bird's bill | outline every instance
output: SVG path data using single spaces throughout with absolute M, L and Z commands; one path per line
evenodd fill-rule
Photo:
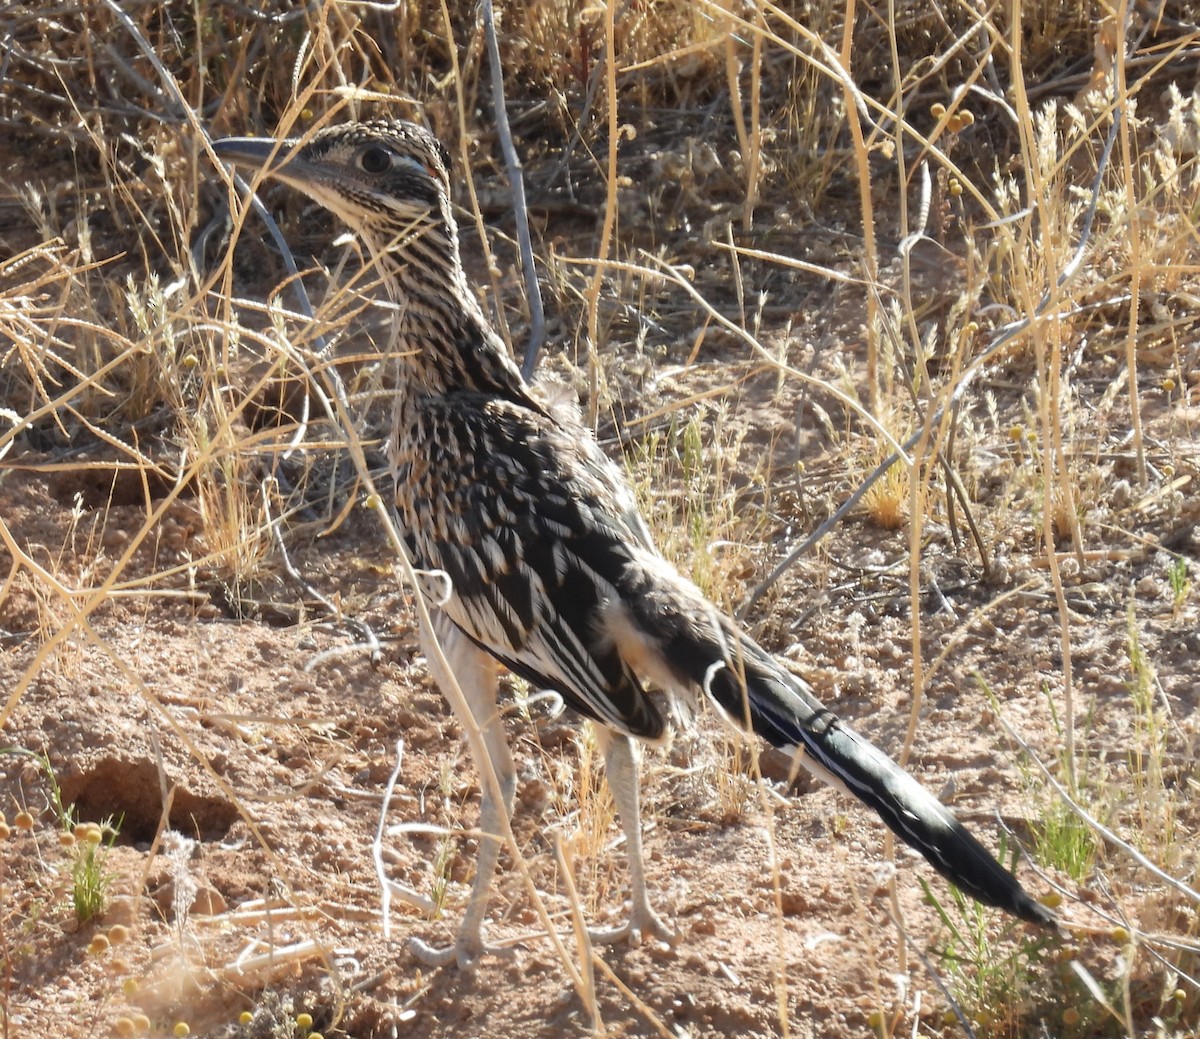
M 281 141 L 269 138 L 230 137 L 212 141 L 212 148 L 217 157 L 236 166 L 269 172 L 275 172 L 289 160 L 297 142 L 289 140 Z
M 229 137 L 212 141 L 212 148 L 217 157 L 230 164 L 278 180 L 295 188 L 339 214 L 341 210 L 337 193 L 326 190 L 324 184 L 326 176 L 322 170 L 305 160 L 300 149 L 301 142 L 294 139 L 279 140 L 267 138 Z

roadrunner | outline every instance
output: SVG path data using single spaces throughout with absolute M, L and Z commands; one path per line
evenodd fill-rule
M 636 740 L 657 741 L 665 731 L 663 711 L 642 685 L 644 677 L 661 690 L 704 694 L 730 722 L 799 757 L 806 769 L 864 803 L 950 882 L 975 899 L 1038 925 L 1055 921 L 937 799 L 877 748 L 842 723 L 816 699 L 812 690 L 717 609 L 657 552 L 620 469 L 606 457 L 575 417 L 559 414 L 533 396 L 466 282 L 451 204 L 448 153 L 429 132 L 403 121 L 377 121 L 328 127 L 303 141 L 231 138 L 213 144 L 220 159 L 265 173 L 303 192 L 344 221 L 370 254 L 395 305 L 394 341 L 401 376 L 389 451 L 397 507 L 414 565 L 440 575 L 444 593 L 431 602 L 434 632 L 421 631 L 422 643 L 436 673 L 431 640 L 436 637 L 481 729 L 503 795 L 502 804 L 483 792 L 480 830 L 495 835 L 513 804 L 516 771 L 497 711 L 497 662 L 541 689 L 555 690 L 572 709 L 596 722 L 609 784 L 627 841 L 632 908 L 626 925 L 596 936 L 602 940 L 672 935 L 649 902 L 641 845 Z M 501 842 L 484 837 L 465 916 L 453 945 L 439 950 L 418 942 L 416 952 L 429 963 L 470 965 L 486 948 L 481 930 Z

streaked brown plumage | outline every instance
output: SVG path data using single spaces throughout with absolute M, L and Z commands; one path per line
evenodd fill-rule
M 496 712 L 496 660 L 539 687 L 556 690 L 570 707 L 598 722 L 611 786 L 627 837 L 632 885 L 630 924 L 602 937 L 670 932 L 650 907 L 642 863 L 634 738 L 656 740 L 664 731 L 664 717 L 641 683 L 644 675 L 662 689 L 702 691 L 735 724 L 748 726 L 778 748 L 803 752 L 802 765 L 863 801 L 946 877 L 973 897 L 1037 924 L 1054 921 L 936 799 L 881 752 L 839 722 L 799 680 L 716 609 L 656 552 L 621 473 L 578 423 L 543 406 L 530 392 L 466 284 L 450 202 L 446 154 L 434 137 L 410 123 L 382 121 L 326 128 L 303 142 L 230 139 L 214 143 L 218 156 L 243 166 L 266 169 L 339 215 L 367 246 L 397 307 L 393 337 L 401 370 L 391 452 L 398 511 L 415 565 L 446 574 L 448 595 L 433 604 L 436 634 L 481 726 L 505 800 L 501 806 L 484 796 L 480 829 L 497 834 L 501 812 L 511 812 L 516 773 Z M 483 840 L 470 904 L 453 948 L 417 947 L 430 962 L 469 964 L 483 951 L 482 926 L 499 843 Z

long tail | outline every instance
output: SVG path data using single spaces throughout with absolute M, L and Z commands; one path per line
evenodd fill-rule
M 1054 925 L 1054 913 L 1033 899 L 1013 876 L 976 840 L 945 806 L 878 748 L 840 722 L 815 696 L 807 684 L 783 668 L 771 655 L 734 627 L 731 621 L 711 613 L 702 621 L 694 616 L 663 639 L 659 644 L 671 667 L 698 685 L 736 722 L 751 729 L 773 746 L 786 752 L 803 752 L 802 765 L 822 779 L 846 791 L 872 808 L 898 837 L 921 853 L 940 874 L 971 897 L 1036 925 Z

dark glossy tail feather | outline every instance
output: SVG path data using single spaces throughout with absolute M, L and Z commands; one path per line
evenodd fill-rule
M 1030 896 L 1012 873 L 1008 872 L 933 795 L 880 750 L 846 726 L 816 699 L 808 685 L 785 669 L 752 640 L 726 625 L 722 633 L 728 645 L 724 650 L 715 641 L 677 633 L 668 646 L 671 663 L 700 686 L 732 718 L 743 726 L 748 718 L 750 728 L 774 747 L 787 751 L 800 750 L 805 756 L 802 763 L 823 779 L 830 779 L 870 807 L 899 838 L 921 853 L 939 873 L 969 896 L 1036 925 L 1053 925 L 1057 921 L 1053 913 Z M 730 665 L 714 666 L 709 662 L 732 656 Z

